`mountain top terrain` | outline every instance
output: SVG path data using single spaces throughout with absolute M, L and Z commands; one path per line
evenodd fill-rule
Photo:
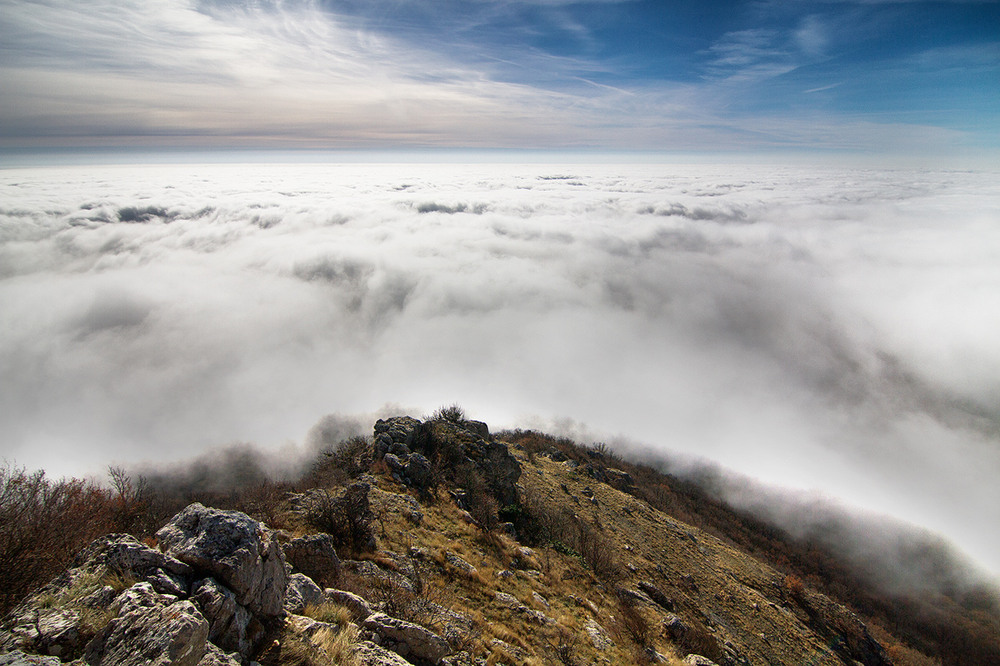
M 7 468 L 0 479 L 0 597 L 5 615 L 0 636 L 0 665 L 28 664 L 345 665 L 617 664 L 652 663 L 740 666 L 763 664 L 867 666 L 1000 663 L 1000 605 L 993 590 L 977 587 L 908 595 L 886 592 L 815 543 L 799 543 L 777 528 L 734 510 L 694 484 L 622 458 L 603 445 L 585 446 L 532 431 L 492 432 L 453 406 L 423 420 L 403 416 L 377 421 L 370 437 L 349 438 L 324 449 L 299 480 L 273 482 L 243 459 L 243 484 L 214 492 L 179 476 L 133 480 L 123 469 L 111 469 L 111 490 L 78 480 L 50 481 L 42 474 Z

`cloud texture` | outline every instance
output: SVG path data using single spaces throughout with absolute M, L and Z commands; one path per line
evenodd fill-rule
M 545 424 L 571 418 L 593 438 L 623 438 L 642 448 L 708 458 L 767 483 L 815 492 L 919 523 L 949 537 L 997 573 L 998 536 L 982 526 L 1000 524 L 1000 494 L 993 478 L 1000 467 L 1000 224 L 996 174 L 652 165 L 298 165 L 13 168 L 0 172 L 0 456 L 57 473 L 100 472 L 108 462 L 168 461 L 191 457 L 224 442 L 250 442 L 275 450 L 295 445 L 325 413 L 371 413 L 392 402 L 428 412 L 455 401 L 494 427 Z

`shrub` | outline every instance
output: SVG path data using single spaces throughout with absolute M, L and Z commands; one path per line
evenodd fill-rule
M 467 418 L 463 408 L 456 404 L 442 407 L 435 411 L 432 417 L 433 420 L 442 420 L 454 423 L 462 423 Z
M 322 449 L 307 475 L 309 484 L 313 486 L 332 486 L 341 484 L 369 470 L 373 462 L 370 438 L 363 436 L 354 436 L 339 442 L 335 445 Z
M 109 491 L 94 484 L 75 479 L 51 481 L 40 471 L 29 473 L 22 469 L 7 466 L 0 469 L 0 615 L 5 614 L 24 597 L 60 572 L 77 552 L 95 538 L 113 530 L 119 516 L 116 502 Z
M 370 507 L 368 495 L 369 487 L 364 483 L 357 483 L 348 487 L 340 494 L 336 495 L 325 489 L 310 491 L 302 513 L 304 520 L 312 527 L 320 531 L 330 534 L 335 545 L 344 547 L 355 554 L 375 550 L 376 544 L 373 524 L 374 516 Z

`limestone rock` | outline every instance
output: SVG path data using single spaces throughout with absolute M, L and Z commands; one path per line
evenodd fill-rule
M 403 657 L 427 660 L 435 663 L 451 652 L 448 642 L 424 627 L 380 613 L 374 613 L 363 621 L 362 628 L 372 632 L 379 637 L 384 645 Z
M 180 601 L 168 606 L 159 606 L 137 609 L 113 620 L 86 647 L 84 662 L 92 666 L 197 666 L 205 653 L 209 624 L 195 606 L 190 601 Z
M 199 662 L 197 666 L 241 666 L 240 661 L 213 644 L 209 642 L 206 646 L 205 654 Z
M 635 484 L 634 480 L 630 474 L 621 470 L 612 468 L 608 468 L 604 470 L 606 482 L 613 487 L 624 492 L 635 489 Z
M 157 593 L 149 582 L 139 582 L 122 592 L 111 602 L 109 609 L 116 615 L 123 615 L 136 610 L 158 606 L 163 606 L 173 602 L 177 598 L 169 598 Z
M 440 458 L 447 465 L 455 466 L 467 461 L 471 461 L 493 495 L 502 506 L 515 503 L 517 498 L 516 484 L 521 474 L 521 465 L 510 453 L 506 444 L 491 439 L 486 424 L 471 421 L 455 422 L 440 420 L 434 420 L 420 424 L 412 434 L 411 450 L 424 454 L 430 459 Z
M 285 610 L 289 613 L 299 613 L 308 605 L 316 605 L 322 603 L 324 599 L 323 592 L 312 579 L 300 573 L 289 575 L 285 598 Z
M 360 641 L 355 645 L 354 654 L 359 663 L 363 666 L 412 666 L 412 664 L 395 653 L 369 641 Z
M 170 555 L 199 570 L 207 572 L 232 590 L 238 602 L 252 612 L 274 617 L 282 611 L 286 579 L 283 554 L 277 542 L 265 526 L 240 512 L 219 510 L 205 507 L 199 503 L 194 503 L 175 516 L 169 523 L 157 532 L 157 538 Z
M 405 475 L 406 463 L 403 459 L 392 453 L 387 453 L 383 456 L 383 460 L 389 469 L 391 473 L 401 478 Z
M 433 475 L 433 469 L 429 460 L 423 455 L 419 453 L 413 453 L 408 456 L 404 472 L 406 476 L 415 487 L 420 488 L 425 488 L 430 485 Z
M 423 514 L 419 502 L 408 494 L 387 492 L 373 487 L 370 494 L 370 499 L 376 510 L 385 514 L 398 514 L 403 516 L 418 526 L 423 520 Z
M 614 643 L 603 628 L 594 619 L 589 619 L 584 626 L 585 631 L 596 649 L 602 651 L 608 650 L 614 646 Z
M 360 596 L 350 592 L 328 588 L 323 592 L 325 599 L 329 602 L 341 605 L 347 608 L 350 612 L 355 621 L 360 621 L 370 616 L 373 612 L 368 602 Z
M 445 560 L 448 564 L 467 576 L 473 576 L 478 573 L 477 569 L 471 564 L 455 553 L 449 550 L 445 552 Z
M 197 604 L 209 624 L 209 640 L 225 650 L 247 656 L 251 653 L 259 633 L 255 625 L 253 627 L 251 613 L 237 602 L 234 594 L 213 578 L 209 577 L 196 582 L 192 587 L 192 601 Z
M 71 610 L 50 609 L 39 613 L 36 624 L 38 634 L 36 642 L 39 652 L 60 657 L 70 654 L 80 643 L 79 625 L 80 621 L 79 614 Z
M 703 656 L 693 654 L 689 654 L 683 659 L 683 663 L 687 666 L 719 666 L 713 661 Z
M 58 657 L 27 654 L 19 650 L 0 655 L 0 666 L 59 666 L 61 662 Z
M 74 561 L 74 567 L 85 567 L 93 570 L 99 566 L 116 573 L 130 573 L 140 578 L 157 574 L 160 570 L 179 576 L 189 576 L 192 572 L 191 567 L 169 555 L 149 547 L 127 534 L 111 534 L 95 540 L 78 554 Z
M 332 584 L 337 580 L 340 570 L 340 561 L 335 550 L 332 538 L 329 534 L 319 533 L 293 539 L 282 546 L 286 560 L 298 571 L 320 584 Z

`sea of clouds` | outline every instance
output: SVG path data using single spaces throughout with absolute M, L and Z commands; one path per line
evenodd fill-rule
M 862 170 L 763 166 L 396 164 L 354 163 L 49 167 L 0 169 L 0 455 L 9 462 L 58 474 L 100 474 L 106 465 L 174 462 L 230 442 L 250 442 L 292 460 L 306 445 L 307 433 L 325 414 L 366 415 L 398 408 L 419 416 L 454 401 L 493 427 L 533 426 L 678 458 L 702 457 L 774 486 L 805 491 L 918 523 L 950 538 L 993 572 L 1000 572 L 1000 317 L 1000 182 L 996 173 Z

